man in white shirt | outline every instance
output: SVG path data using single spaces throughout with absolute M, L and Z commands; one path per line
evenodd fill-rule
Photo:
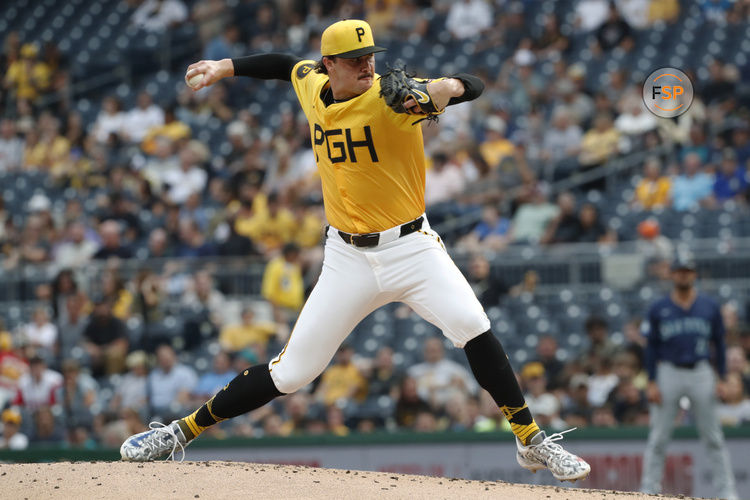
M 157 366 L 149 375 L 148 382 L 151 408 L 156 412 L 165 415 L 175 415 L 181 413 L 190 402 L 190 393 L 196 385 L 198 380 L 196 372 L 191 368 L 178 362 L 175 352 L 170 345 L 163 344 L 156 350 Z
M 153 127 L 159 126 L 164 124 L 164 111 L 157 105 L 153 104 L 151 95 L 144 91 L 139 94 L 137 100 L 137 106 L 129 111 L 122 125 L 123 134 L 127 140 L 136 143 L 140 143 L 143 139 L 147 131 Z
M 188 10 L 185 4 L 180 0 L 145 0 L 135 11 L 132 16 L 132 22 L 136 27 L 153 32 L 163 32 L 168 28 L 185 21 L 188 17 Z
M 24 329 L 24 334 L 28 343 L 37 348 L 43 348 L 51 353 L 56 346 L 58 334 L 57 327 L 49 320 L 49 316 L 45 307 L 39 307 L 34 310 L 32 317 L 32 322 L 26 325 Z
M 31 411 L 43 407 L 52 406 L 55 402 L 55 393 L 58 387 L 60 387 L 63 381 L 63 376 L 58 372 L 48 369 L 45 360 L 38 356 L 34 356 L 29 361 L 29 371 L 20 377 L 18 384 L 18 393 L 16 399 L 15 404 L 22 406 Z
M 179 153 L 179 167 L 169 169 L 164 174 L 162 178 L 163 183 L 168 186 L 168 198 L 174 203 L 181 205 L 194 193 L 200 193 L 204 190 L 207 180 L 207 174 L 203 169 L 196 165 L 196 156 L 194 152 L 191 148 L 184 148 Z
M 442 338 L 432 337 L 425 341 L 423 350 L 424 362 L 413 366 L 408 370 L 408 375 L 417 381 L 417 391 L 420 397 L 434 406 L 443 407 L 455 392 L 476 394 L 478 389 L 476 381 L 464 367 L 454 361 L 444 359 L 444 350 Z
M 86 227 L 81 221 L 77 221 L 70 224 L 68 228 L 68 239 L 57 247 L 55 254 L 55 263 L 61 268 L 81 268 L 89 262 L 98 249 L 98 244 L 92 240 L 86 239 Z
M 451 200 L 456 195 L 463 191 L 466 182 L 460 167 L 449 161 L 448 156 L 444 153 L 440 152 L 433 155 L 432 168 L 426 171 L 425 203 L 428 207 L 438 203 Z
M 24 144 L 22 140 L 17 136 L 15 123 L 9 119 L 3 119 L 0 123 L 0 173 L 14 170 L 20 168 L 23 160 Z
M 463 39 L 477 37 L 485 30 L 491 26 L 493 21 L 493 14 L 492 9 L 486 0 L 466 0 L 452 3 L 446 21 L 446 27 L 456 39 Z

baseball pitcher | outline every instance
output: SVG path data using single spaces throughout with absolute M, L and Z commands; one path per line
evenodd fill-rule
M 492 395 L 511 425 L 517 441 L 517 462 L 530 471 L 548 468 L 557 480 L 574 481 L 589 475 L 589 464 L 560 447 L 561 433 L 548 436 L 534 422 L 502 346 L 490 329 L 490 322 L 468 283 L 448 255 L 439 235 L 432 230 L 425 216 L 425 160 L 421 127 L 417 123 L 424 119 L 433 119 L 448 106 L 477 98 L 484 88 L 481 80 L 465 73 L 432 80 L 415 79 L 397 67 L 381 77 L 375 73 L 375 53 L 385 50 L 375 45 L 370 26 L 362 20 L 346 20 L 332 24 L 322 33 L 320 61 L 304 60 L 285 54 L 265 54 L 218 61 L 200 61 L 188 67 L 186 81 L 196 82 L 196 75 L 203 74 L 196 90 L 233 75 L 290 81 L 309 123 L 313 149 L 321 179 L 328 226 L 322 274 L 298 318 L 286 346 L 269 364 L 249 367 L 192 414 L 165 426 L 154 422 L 149 431 L 128 438 L 120 449 L 123 460 L 144 461 L 167 455 L 188 444 L 211 425 L 255 409 L 284 394 L 292 393 L 310 383 L 323 371 L 344 339 L 365 316 L 383 305 L 396 301 L 406 303 L 426 320 L 438 326 L 456 347 L 463 348 L 477 382 Z

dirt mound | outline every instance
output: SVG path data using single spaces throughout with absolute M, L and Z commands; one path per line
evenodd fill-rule
M 118 462 L 67 462 L 38 464 L 0 464 L 0 481 L 3 499 L 45 498 L 130 499 L 201 498 L 205 499 L 268 498 L 278 499 L 385 498 L 431 499 L 508 498 L 539 499 L 604 499 L 620 500 L 655 497 L 641 494 L 513 484 L 497 482 L 439 478 L 388 473 L 325 469 L 295 466 L 253 464 L 233 462 L 161 462 L 141 464 Z

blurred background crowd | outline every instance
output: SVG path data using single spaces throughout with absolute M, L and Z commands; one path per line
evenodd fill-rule
M 547 427 L 645 425 L 648 417 L 640 320 L 649 302 L 667 289 L 669 262 L 679 245 L 705 248 L 699 259 L 707 286 L 723 304 L 730 374 L 721 391 L 721 417 L 726 426 L 750 422 L 750 332 L 745 324 L 750 306 L 750 262 L 726 263 L 750 237 L 750 2 L 743 0 L 569 0 L 559 1 L 411 0 L 319 1 L 181 0 L 33 2 L 19 0 L 1 5 L 0 110 L 0 403 L 3 431 L 0 448 L 41 444 L 80 447 L 115 446 L 155 418 L 166 421 L 194 409 L 248 365 L 267 361 L 282 347 L 320 269 L 325 219 L 308 126 L 288 83 L 236 78 L 193 93 L 182 81 L 187 63 L 267 51 L 288 52 L 318 60 L 321 29 L 340 18 L 364 18 L 372 25 L 377 43 L 388 48 L 377 67 L 400 58 L 421 75 L 439 76 L 467 70 L 487 83 L 481 99 L 449 108 L 438 123 L 423 125 L 429 165 L 426 190 L 427 214 L 471 282 L 512 358 L 533 413 Z M 307 389 L 209 430 L 216 438 L 405 430 L 420 432 L 505 429 L 505 421 L 487 394 L 476 386 L 461 353 L 405 306 L 389 305 L 367 318 L 339 351 L 328 370 Z M 697 93 L 689 110 L 677 119 L 658 119 L 644 109 L 641 84 L 650 71 L 669 64 L 689 74 Z M 568 261 L 587 254 L 594 259 L 582 278 L 571 275 Z M 616 260 L 619 275 L 601 263 L 624 252 L 640 261 Z M 545 269 L 546 255 L 563 261 L 557 269 Z M 686 405 L 682 421 L 692 418 Z

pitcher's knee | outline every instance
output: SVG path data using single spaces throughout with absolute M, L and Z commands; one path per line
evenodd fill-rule
M 319 372 L 312 372 L 302 367 L 298 370 L 293 371 L 287 369 L 282 365 L 278 364 L 274 366 L 269 366 L 269 370 L 274 383 L 279 391 L 285 394 L 293 393 L 302 388 L 314 380 Z
M 478 311 L 463 311 L 463 314 L 456 315 L 449 326 L 449 331 L 452 333 L 448 335 L 453 342 L 455 346 L 460 348 L 464 347 L 466 343 L 487 331 L 490 330 L 490 321 L 482 309 Z

